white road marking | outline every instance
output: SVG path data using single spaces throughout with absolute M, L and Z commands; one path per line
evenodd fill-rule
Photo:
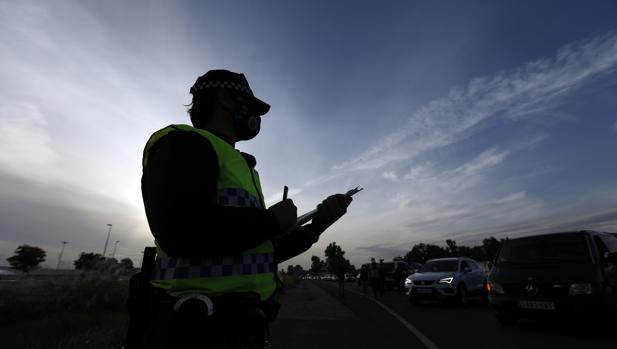
M 438 349 L 440 348 L 414 326 L 402 317 L 385 305 L 377 300 L 373 299 L 358 292 L 346 289 L 345 288 L 345 292 L 350 292 L 364 297 L 374 302 L 382 308 L 389 313 L 405 326 L 418 340 L 422 342 L 427 349 Z
M 398 320 L 424 344 L 426 348 L 431 349 L 439 349 L 439 347 L 435 344 L 427 337 L 409 322 L 393 311 L 382 303 L 376 300 L 372 300 L 385 310 L 393 316 Z

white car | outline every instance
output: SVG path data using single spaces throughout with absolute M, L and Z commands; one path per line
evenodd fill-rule
M 405 284 L 405 289 L 411 303 L 415 303 L 424 299 L 438 299 L 442 300 L 451 299 L 457 299 L 462 306 L 468 304 L 468 295 L 483 295 L 486 276 L 484 269 L 480 267 L 478 263 L 469 258 L 463 257 L 457 257 L 453 258 L 447 258 L 433 259 L 428 261 L 418 270 L 413 274 L 407 277 Z
M 326 274 L 321 277 L 321 280 L 330 281 L 336 281 L 337 279 L 337 277 L 335 275 L 331 274 Z

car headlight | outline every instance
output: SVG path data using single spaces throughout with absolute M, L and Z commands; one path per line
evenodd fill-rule
M 569 291 L 570 296 L 571 295 L 588 295 L 592 293 L 592 285 L 589 283 L 584 283 L 580 284 L 571 284 Z
M 405 285 L 409 285 L 413 282 L 409 279 L 406 279 L 405 281 Z
M 452 277 L 448 277 L 441 279 L 437 282 L 440 283 L 444 283 L 451 284 L 454 278 Z
M 486 285 L 487 292 L 491 294 L 503 294 L 505 293 L 503 288 L 502 285 L 501 285 L 497 283 L 492 283 L 488 282 Z

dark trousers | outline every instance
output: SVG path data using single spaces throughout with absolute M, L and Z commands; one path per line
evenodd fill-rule
M 373 291 L 373 294 L 374 298 L 378 298 L 378 294 L 381 297 L 383 297 L 383 291 L 384 289 L 382 281 L 379 279 L 373 278 L 375 279 L 370 279 L 370 285 Z
M 235 297 L 213 298 L 214 308 L 214 315 L 207 316 L 207 306 L 199 300 L 189 300 L 184 303 L 179 312 L 172 310 L 177 298 L 164 295 L 160 295 L 153 301 L 143 341 L 143 348 L 153 349 L 158 348 L 240 349 L 261 349 L 265 347 L 267 338 L 267 316 L 264 312 L 259 301 L 252 298 Z

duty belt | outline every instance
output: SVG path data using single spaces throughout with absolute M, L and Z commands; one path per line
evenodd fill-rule
M 272 253 L 255 253 L 234 256 L 203 258 L 184 258 L 158 257 L 153 272 L 152 279 L 157 280 L 183 279 L 220 277 L 242 275 L 261 274 L 274 272 L 274 259 Z

